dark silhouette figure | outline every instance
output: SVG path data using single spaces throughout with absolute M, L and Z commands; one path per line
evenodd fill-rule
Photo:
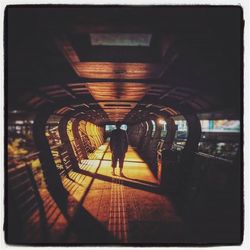
M 125 155 L 127 151 L 128 147 L 128 140 L 126 131 L 125 131 L 121 129 L 120 128 L 122 124 L 119 122 L 117 122 L 116 124 L 116 128 L 113 132 L 112 130 L 110 141 L 110 147 L 112 154 L 112 161 L 113 175 L 115 175 L 115 170 L 117 163 L 118 159 L 119 161 L 120 175 L 123 175 L 122 170 L 123 170 L 123 166 Z

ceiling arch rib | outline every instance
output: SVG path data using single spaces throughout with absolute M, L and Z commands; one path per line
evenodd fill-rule
M 41 87 L 31 95 L 26 104 L 31 108 L 36 109 L 47 104 L 65 103 L 64 107 L 59 111 L 61 114 L 65 114 L 75 110 L 75 108 L 80 107 L 82 113 L 85 107 L 89 109 L 87 113 L 85 112 L 86 117 L 91 116 L 96 118 L 99 110 L 106 114 L 106 116 L 102 115 L 102 123 L 105 123 L 117 121 L 134 122 L 133 115 L 129 115 L 130 113 L 136 116 L 141 115 L 147 116 L 150 113 L 148 107 L 152 107 L 156 108 L 161 112 L 166 112 L 171 116 L 176 115 L 176 109 L 170 107 L 189 107 L 195 112 L 202 110 L 208 110 L 211 105 L 211 101 L 202 94 L 196 90 L 181 86 L 177 87 L 171 87 L 170 85 L 152 84 L 148 84 L 136 82 L 94 82 L 86 83 L 69 83 L 65 85 L 55 84 Z M 141 113 L 137 113 L 140 109 L 144 111 Z M 142 102 L 146 105 L 139 106 Z
M 240 49 L 240 38 L 239 31 L 241 26 L 240 19 L 216 10 L 189 9 L 185 10 L 185 22 L 182 21 L 184 12 L 170 8 L 142 8 L 135 17 L 133 8 L 114 8 L 107 10 L 83 7 L 76 9 L 54 9 L 49 11 L 45 8 L 21 10 L 13 14 L 8 39 L 12 47 L 9 53 L 8 96 L 11 109 L 16 110 L 22 109 L 32 111 L 51 105 L 63 104 L 62 106 L 71 108 L 80 103 L 93 103 L 90 107 L 94 116 L 94 110 L 102 109 L 108 115 L 103 123 L 122 119 L 133 122 L 129 117 L 129 113 L 137 115 L 148 114 L 148 105 L 158 105 L 159 107 L 151 106 L 162 112 L 174 114 L 169 108 L 176 110 L 183 110 L 187 109 L 191 112 L 205 112 L 234 108 L 238 113 L 240 96 L 239 80 L 241 71 L 239 63 Z M 89 87 L 91 83 L 96 84 L 100 83 L 96 89 Z M 75 112 L 72 110 L 64 109 L 65 114 Z M 137 108 L 144 110 L 137 114 Z M 39 22 L 31 22 L 39 17 Z M 142 83 L 143 89 L 138 88 Z M 145 102 L 145 106 L 138 105 Z
M 124 120 L 125 116 L 133 109 L 134 109 L 137 104 L 146 94 L 149 88 L 146 84 L 138 83 L 119 83 L 110 82 L 106 83 L 88 83 L 88 88 L 91 94 L 98 103 L 107 114 L 111 121 L 120 121 Z

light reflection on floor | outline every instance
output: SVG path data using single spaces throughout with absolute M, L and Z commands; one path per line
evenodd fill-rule
M 139 156 L 131 146 L 126 155 L 124 166 L 124 177 L 120 177 L 116 168 L 117 175 L 112 176 L 111 159 L 111 153 L 106 144 L 100 147 L 95 153 L 96 160 L 86 160 L 80 164 L 80 168 L 79 172 L 71 171 L 67 177 L 63 177 L 62 181 L 65 188 L 69 193 L 68 200 L 68 214 L 67 218 L 63 215 L 53 199 L 46 193 L 42 194 L 47 221 L 49 225 L 50 242 L 81 243 L 81 239 L 76 232 L 71 231 L 70 223 L 75 219 L 75 215 L 80 207 L 85 211 L 120 243 L 165 243 L 180 243 L 183 239 L 183 232 L 182 223 L 180 219 L 176 214 L 170 201 L 160 193 L 156 178 L 152 174 L 148 166 Z
M 144 238 L 143 232 L 140 236 L 133 227 L 143 228 L 144 222 L 146 227 L 153 225 L 148 230 L 145 237 L 151 232 L 155 233 L 157 226 L 157 222 L 160 222 L 160 227 L 164 226 L 164 221 L 167 225 L 175 223 L 178 226 L 181 222 L 180 218 L 175 214 L 171 202 L 165 197 L 160 194 L 158 188 L 156 179 L 151 172 L 148 166 L 139 156 L 131 146 L 130 146 L 124 162 L 124 168 L 123 172 L 125 177 L 120 177 L 118 167 L 116 170 L 117 175 L 112 176 L 111 159 L 111 153 L 108 148 L 102 160 L 91 161 L 91 166 L 84 166 L 81 168 L 95 174 L 95 178 L 91 185 L 91 187 L 82 204 L 83 207 L 95 218 L 111 231 L 113 235 L 123 242 L 132 242 L 130 241 L 140 242 L 157 239 L 161 239 L 162 235 L 153 235 L 149 238 Z M 72 172 L 70 175 L 73 178 L 80 178 L 78 174 Z M 90 179 L 80 183 L 84 185 L 89 185 Z M 77 199 L 81 196 L 74 192 L 73 196 Z M 177 230 L 173 227 L 173 231 Z

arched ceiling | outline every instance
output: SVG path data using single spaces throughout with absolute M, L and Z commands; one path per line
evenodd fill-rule
M 217 110 L 230 109 L 240 110 L 241 84 L 241 41 L 242 15 L 240 7 L 103 7 L 96 7 L 77 6 L 71 7 L 9 7 L 6 12 L 6 73 L 8 101 L 8 109 L 32 111 L 51 105 L 59 106 L 57 114 L 77 116 L 81 114 L 94 123 L 103 124 L 123 119 L 126 123 L 135 123 L 148 118 L 155 113 L 171 116 L 186 112 L 213 112 Z

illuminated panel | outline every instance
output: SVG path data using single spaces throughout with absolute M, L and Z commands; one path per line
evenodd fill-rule
M 202 132 L 240 132 L 240 121 L 238 120 L 200 120 Z
M 135 107 L 137 103 L 135 102 L 99 102 L 99 105 L 104 109 L 118 109 L 116 108 L 123 109 L 130 109 Z
M 90 35 L 91 45 L 94 46 L 138 46 L 149 47 L 152 36 L 151 34 L 147 34 L 127 33 L 91 33 Z

